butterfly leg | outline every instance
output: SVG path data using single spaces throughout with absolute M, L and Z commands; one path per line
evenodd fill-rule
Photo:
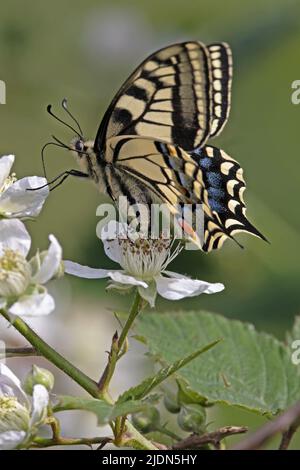
M 46 185 L 50 185 L 60 179 L 60 181 L 52 187 L 51 187 L 50 191 L 52 191 L 61 185 L 69 176 L 73 176 L 81 178 L 89 178 L 89 175 L 85 173 L 75 169 L 71 169 L 64 172 L 59 175 L 53 180 Z
M 74 176 L 83 178 L 87 178 L 90 176 L 89 175 L 83 172 L 79 171 L 75 169 L 70 169 L 72 170 L 68 170 L 61 173 L 52 180 L 51 181 L 46 183 L 46 184 L 36 188 L 27 188 L 27 191 L 34 191 L 42 189 L 45 187 L 49 186 L 54 183 L 60 179 L 60 181 L 53 187 L 49 190 L 51 191 L 60 185 L 70 176 Z

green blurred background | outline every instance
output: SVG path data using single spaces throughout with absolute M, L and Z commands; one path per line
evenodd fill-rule
M 299 51 L 300 37 L 300 2 L 285 0 L 237 0 L 133 1 L 68 0 L 37 1 L 5 0 L 1 3 L 0 26 L 0 78 L 7 84 L 7 105 L 0 105 L 0 154 L 15 153 L 17 157 L 15 167 L 18 177 L 34 174 L 42 175 L 40 150 L 53 133 L 66 143 L 74 136 L 46 114 L 46 105 L 50 103 L 57 109 L 63 96 L 68 98 L 70 108 L 79 119 L 87 138 L 94 138 L 103 113 L 120 85 L 138 63 L 155 49 L 179 40 L 196 39 L 204 42 L 227 41 L 233 49 L 234 73 L 231 117 L 223 133 L 214 143 L 238 160 L 244 169 L 247 183 L 246 199 L 249 217 L 272 243 L 268 244 L 245 235 L 238 238 L 246 246 L 243 251 L 228 241 L 221 251 L 207 255 L 200 252 L 184 252 L 171 268 L 205 280 L 223 282 L 227 287 L 223 293 L 175 303 L 158 302 L 158 309 L 204 308 L 255 323 L 257 328 L 272 332 L 282 338 L 300 309 L 299 282 L 300 261 L 298 192 L 300 176 L 299 137 L 300 107 L 291 103 L 291 83 L 300 77 Z M 95 213 L 98 204 L 107 200 L 99 194 L 91 184 L 72 178 L 51 194 L 39 219 L 28 224 L 36 247 L 46 247 L 48 233 L 54 233 L 63 245 L 65 258 L 96 266 L 113 266 L 104 256 L 101 244 L 94 233 L 97 221 Z M 77 334 L 78 359 L 85 368 L 88 361 L 98 367 L 97 359 L 91 357 L 91 325 L 105 334 L 97 350 L 99 355 L 107 346 L 114 325 L 110 308 L 126 308 L 131 299 L 114 297 L 113 293 L 105 294 L 105 281 L 81 281 L 71 279 L 54 288 L 58 297 L 58 311 L 52 315 L 49 326 L 61 321 L 72 353 L 72 334 Z M 68 152 L 51 147 L 47 152 L 47 171 L 52 176 L 76 166 Z M 147 366 L 140 357 L 137 367 L 143 376 Z M 66 347 L 62 338 L 57 347 Z M 223 423 L 225 414 L 218 417 Z M 74 308 L 81 311 L 74 316 Z M 243 419 L 238 413 L 235 420 Z M 97 317 L 98 307 L 102 314 Z

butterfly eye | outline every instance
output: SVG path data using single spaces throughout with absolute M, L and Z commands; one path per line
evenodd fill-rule
M 82 152 L 84 149 L 84 144 L 81 140 L 77 140 L 75 144 L 75 148 L 77 152 Z

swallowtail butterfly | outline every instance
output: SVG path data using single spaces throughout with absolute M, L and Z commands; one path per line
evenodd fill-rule
M 237 232 L 247 232 L 260 238 L 266 239 L 246 218 L 246 209 L 243 197 L 245 186 L 243 171 L 238 163 L 223 151 L 207 143 L 208 140 L 218 136 L 226 124 L 230 112 L 232 72 L 232 53 L 227 43 L 215 43 L 207 46 L 197 40 L 168 46 L 152 54 L 140 64 L 120 88 L 104 115 L 94 142 L 84 140 L 80 126 L 70 147 L 75 154 L 81 171 L 71 170 L 62 175 L 62 180 L 71 175 L 92 179 L 101 191 L 108 194 L 115 202 L 121 194 L 126 196 L 131 204 L 140 203 L 150 204 L 158 199 L 166 203 L 173 213 L 181 204 L 201 204 L 204 212 L 204 236 L 200 247 L 206 252 L 220 248 L 227 238 L 232 238 Z M 63 101 L 64 109 L 73 117 Z M 57 145 L 63 144 L 58 140 Z

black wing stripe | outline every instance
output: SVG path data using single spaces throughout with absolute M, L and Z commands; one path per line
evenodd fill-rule
M 207 46 L 210 56 L 212 75 L 212 113 L 210 137 L 214 137 L 220 134 L 228 119 L 230 111 L 231 103 L 232 68 L 232 54 L 229 45 L 225 43 L 218 43 Z

